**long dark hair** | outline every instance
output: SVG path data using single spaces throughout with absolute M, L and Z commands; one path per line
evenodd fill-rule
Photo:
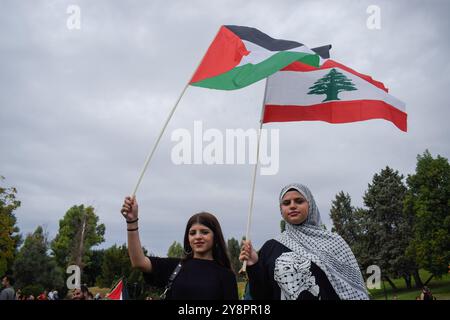
M 206 212 L 201 212 L 196 214 L 195 214 L 188 220 L 185 231 L 184 238 L 184 243 L 185 259 L 189 259 L 193 258 L 193 254 L 192 249 L 189 242 L 189 231 L 192 225 L 196 223 L 202 224 L 212 230 L 214 235 L 213 252 L 213 259 L 222 266 L 223 266 L 231 270 L 231 265 L 223 235 L 220 224 L 215 216 L 210 213 Z

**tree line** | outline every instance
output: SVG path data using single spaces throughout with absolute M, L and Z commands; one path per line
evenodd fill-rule
M 388 282 L 395 291 L 397 289 L 392 279 L 397 278 L 403 278 L 407 288 L 412 288 L 412 278 L 416 287 L 420 288 L 425 285 L 434 277 L 440 277 L 449 271 L 450 253 L 450 170 L 448 159 L 440 156 L 433 158 L 428 149 L 422 155 L 418 155 L 415 173 L 408 175 L 406 179 L 402 174 L 388 166 L 375 174 L 363 196 L 364 208 L 352 207 L 350 194 L 340 191 L 333 200 L 330 215 L 333 222 L 333 230 L 341 235 L 350 246 L 363 270 L 372 265 L 380 266 L 382 279 Z M 428 279 L 421 279 L 419 269 L 427 270 L 431 275 Z

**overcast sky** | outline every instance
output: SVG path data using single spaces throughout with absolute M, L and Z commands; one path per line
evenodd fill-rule
M 414 173 L 417 155 L 428 148 L 433 155 L 449 156 L 449 114 L 450 82 L 448 1 L 130 1 L 74 0 L 0 1 L 0 175 L 7 177 L 3 185 L 16 187 L 22 204 L 16 213 L 21 233 L 26 234 L 43 224 L 52 239 L 56 235 L 59 221 L 71 206 L 82 204 L 94 206 L 101 222 L 106 225 L 105 242 L 99 248 L 126 243 L 126 226 L 119 212 L 124 197 L 132 192 L 144 161 L 172 107 L 221 25 L 232 24 L 255 27 L 273 37 L 301 42 L 310 47 L 332 44 L 332 58 L 385 83 L 391 94 L 406 103 L 408 115 L 408 132 L 404 133 L 388 121 L 380 120 L 334 125 L 323 122 L 270 123 L 263 126 L 267 129 L 280 129 L 280 167 L 277 175 L 257 176 L 254 211 L 251 236 L 257 248 L 279 233 L 278 195 L 281 188 L 292 181 L 309 185 L 315 197 L 325 224 L 331 229 L 329 210 L 336 193 L 343 190 L 351 195 L 353 206 L 363 206 L 362 197 L 373 176 L 388 165 L 405 175 Z M 137 194 L 140 210 L 141 243 L 154 254 L 164 256 L 173 240 L 181 242 L 186 221 L 194 213 L 205 210 L 219 217 L 226 238 L 240 238 L 245 234 L 253 168 L 251 164 L 235 165 L 175 165 L 171 159 L 171 151 L 175 144 L 170 138 L 173 131 L 184 127 L 193 133 L 194 120 L 202 120 L 204 129 L 258 129 L 264 89 L 264 80 L 240 90 L 221 91 L 189 87 L 164 135 Z M 68 5 L 77 5 L 81 12 L 80 29 L 68 29 Z M 368 29 L 369 5 L 380 7 L 380 29 Z

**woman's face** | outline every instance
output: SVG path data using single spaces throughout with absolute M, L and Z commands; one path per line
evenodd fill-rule
M 307 218 L 309 209 L 309 205 L 305 197 L 297 191 L 288 191 L 283 197 L 280 205 L 283 219 L 291 224 L 297 225 L 303 223 Z
M 212 250 L 214 243 L 214 234 L 212 230 L 206 226 L 198 223 L 194 223 L 190 228 L 188 234 L 190 247 L 192 248 L 194 258 L 212 258 Z

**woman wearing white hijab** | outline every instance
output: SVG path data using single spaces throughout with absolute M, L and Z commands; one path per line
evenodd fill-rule
M 247 260 L 247 272 L 249 280 L 250 292 L 253 299 L 296 300 L 341 300 L 369 299 L 361 273 L 356 260 L 351 250 L 347 244 L 338 234 L 329 232 L 321 227 L 320 214 L 310 190 L 306 186 L 299 184 L 290 184 L 282 189 L 279 197 L 281 214 L 286 223 L 286 230 L 275 239 L 268 240 L 257 254 L 253 248 L 250 241 L 244 241 L 240 256 L 241 261 Z

